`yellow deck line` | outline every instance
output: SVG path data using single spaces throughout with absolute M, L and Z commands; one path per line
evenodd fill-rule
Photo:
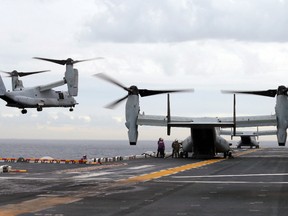
M 74 196 L 67 196 L 45 197 L 37 198 L 29 200 L 14 204 L 9 204 L 1 207 L 0 211 L 0 215 L 11 216 L 19 215 L 20 214 L 36 212 L 49 208 L 59 205 L 61 205 L 76 202 L 80 200 L 85 197 L 80 195 L 76 197 Z M 129 178 L 120 180 L 117 185 L 119 184 L 143 182 L 174 174 L 184 171 L 201 167 L 219 162 L 226 160 L 222 158 L 221 159 L 217 158 L 218 159 L 211 159 L 199 162 L 184 165 L 163 170 Z M 253 150 L 248 150 L 235 155 L 238 156 L 254 152 L 260 149 Z
M 136 176 L 123 180 L 125 182 L 138 182 L 147 181 L 165 176 L 171 175 L 180 172 L 188 170 L 197 168 L 215 163 L 225 160 L 226 159 L 209 159 L 211 160 L 207 160 L 195 163 L 183 165 L 183 166 L 176 167 L 158 171 L 138 176 Z
M 223 161 L 223 160 L 227 160 L 222 158 L 221 159 L 217 158 L 218 159 L 211 159 L 195 163 L 185 165 L 177 167 L 167 169 L 138 176 L 131 177 L 127 179 L 121 180 L 119 181 L 124 182 L 139 182 L 148 181 L 154 179 L 160 178 L 161 177 L 170 175 L 178 173 L 184 171 L 197 168 L 208 165 Z M 247 151 L 236 154 L 235 156 L 239 156 L 247 154 L 252 153 L 259 150 L 260 149 L 250 149 L 252 150 L 247 150 Z
M 65 196 L 67 197 L 45 197 L 37 198 L 30 200 L 24 201 L 20 203 L 16 204 L 9 204 L 1 207 L 0 211 L 0 215 L 7 216 L 15 216 L 20 214 L 29 213 L 40 211 L 49 208 L 53 207 L 57 205 L 66 204 L 74 202 L 81 200 L 81 198 L 69 197 Z

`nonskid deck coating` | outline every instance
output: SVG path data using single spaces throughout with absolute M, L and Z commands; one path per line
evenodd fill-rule
M 171 158 L 166 159 L 156 158 L 133 160 L 125 162 L 114 162 L 99 166 L 77 164 L 38 164 L 12 163 L 13 168 L 28 169 L 28 173 L 8 173 L 0 175 L 1 182 L 0 215 L 130 215 L 205 215 L 209 214 L 218 215 L 286 215 L 287 211 L 288 177 L 288 152 L 286 148 L 270 148 L 257 151 L 241 150 L 234 159 L 225 160 L 216 158 L 215 163 L 209 163 L 214 160 L 175 159 Z

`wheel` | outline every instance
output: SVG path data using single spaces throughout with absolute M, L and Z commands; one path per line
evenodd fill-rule
M 71 113 L 73 110 L 72 106 L 69 110 Z
M 188 152 L 186 152 L 184 154 L 186 159 L 187 157 L 188 159 Z
M 37 110 L 38 112 L 43 110 L 43 108 L 41 107 L 37 107 Z
M 27 110 L 26 109 L 22 109 L 21 112 L 22 114 L 26 114 L 27 112 Z
M 229 151 L 228 154 L 228 158 L 234 158 L 231 151 Z

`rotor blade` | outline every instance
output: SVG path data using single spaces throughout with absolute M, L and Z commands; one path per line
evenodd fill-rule
M 0 70 L 1 73 L 5 73 L 6 74 L 11 75 L 12 72 L 9 72 Z
M 103 59 L 103 57 L 99 57 L 88 59 L 80 60 L 76 60 L 74 61 L 73 59 L 69 58 L 65 60 L 50 59 L 46 58 L 34 57 L 34 59 L 42 60 L 51 62 L 62 65 L 71 64 L 71 65 L 82 62 L 87 61 L 95 60 L 99 59 Z
M 225 93 L 240 94 L 248 94 L 257 95 L 269 97 L 275 97 L 277 93 L 277 89 L 268 89 L 270 90 L 258 91 L 229 91 L 223 90 L 220 92 Z
M 44 70 L 42 71 L 27 72 L 18 72 L 18 75 L 21 77 L 35 74 L 42 73 L 50 71 L 51 70 Z
M 95 74 L 94 76 L 104 80 L 118 86 L 119 87 L 129 92 L 130 92 L 132 91 L 128 88 L 124 86 L 124 85 L 117 81 L 107 75 L 103 73 L 97 73 L 99 74 Z
M 188 89 L 172 90 L 153 90 L 143 89 L 139 89 L 139 93 L 141 97 L 150 96 L 160 94 L 170 93 L 185 92 L 194 92 L 194 89 Z
M 35 74 L 40 73 L 47 72 L 51 70 L 36 71 L 32 72 L 19 72 L 15 70 L 11 72 L 4 71 L 0 71 L 1 72 L 9 75 L 8 76 L 8 77 L 17 76 L 21 77 Z
M 98 57 L 94 58 L 81 60 L 76 60 L 72 63 L 74 64 L 87 61 L 98 60 L 105 59 L 102 57 Z
M 35 59 L 47 61 L 62 65 L 65 65 L 67 61 L 68 60 L 62 60 L 52 59 L 44 58 L 36 57 L 32 57 Z
M 113 109 L 118 105 L 127 98 L 128 98 L 128 95 L 124 96 L 124 97 L 117 100 L 105 106 L 105 108 Z

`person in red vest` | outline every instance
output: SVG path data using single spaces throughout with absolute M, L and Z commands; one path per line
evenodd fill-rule
M 158 142 L 157 157 L 159 157 L 159 154 L 161 158 L 164 158 L 165 154 L 165 144 L 163 139 L 161 138 L 159 138 Z

